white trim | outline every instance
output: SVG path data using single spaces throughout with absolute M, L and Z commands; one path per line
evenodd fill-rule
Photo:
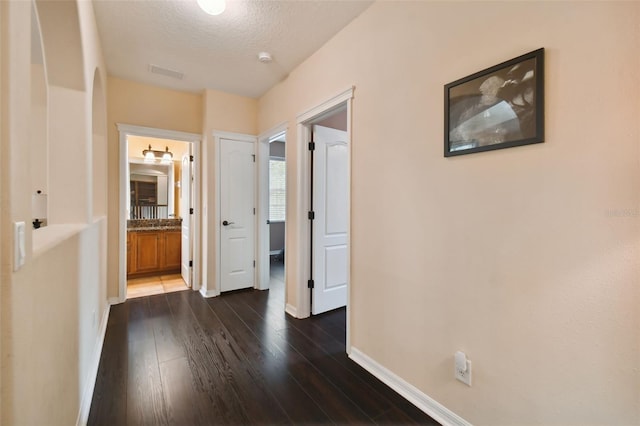
M 220 294 L 214 289 L 208 290 L 203 287 L 201 287 L 199 291 L 201 295 L 205 298 L 209 298 L 218 296 Z
M 215 208 L 214 214 L 215 256 L 215 263 L 214 267 L 216 272 L 214 288 L 200 293 L 207 297 L 214 297 L 220 295 L 222 278 L 221 273 L 221 234 L 220 230 L 221 222 L 221 177 L 220 173 L 221 139 L 236 141 L 254 143 L 254 155 L 257 155 L 257 137 L 252 135 L 246 134 L 214 130 L 212 134 L 214 141 L 215 162 L 214 166 L 215 174 Z M 254 221 L 254 258 L 257 264 L 258 235 L 258 215 L 257 209 Z M 256 169 L 254 186 L 254 205 L 258 207 L 258 192 L 257 188 L 258 178 L 258 173 Z M 254 288 L 258 289 L 257 270 L 257 266 L 254 270 Z M 258 163 L 256 158 L 256 168 Z M 211 236 L 211 229 L 209 233 Z
M 86 426 L 90 412 L 90 408 L 97 378 L 98 370 L 103 346 L 110 310 L 110 304 L 107 304 L 104 310 L 102 317 L 92 360 L 89 373 L 87 377 L 87 382 L 82 393 L 80 408 L 77 420 L 76 425 L 81 426 Z
M 269 139 L 274 136 L 288 131 L 288 122 L 283 122 L 258 136 L 257 153 L 257 176 L 258 180 L 257 191 L 257 217 L 258 221 L 257 232 L 257 267 L 258 289 L 263 290 L 269 289 L 270 273 L 270 260 L 269 256 L 270 248 L 270 236 L 269 225 L 267 224 L 269 207 L 269 161 L 270 157 L 269 144 Z M 286 302 L 287 298 L 286 272 L 287 264 L 285 263 L 284 295 Z M 285 144 L 285 156 L 282 160 L 286 161 L 286 141 Z M 285 243 L 286 241 L 286 228 L 285 230 Z
M 116 303 L 123 303 L 126 299 L 126 225 L 127 219 L 126 208 L 128 197 L 127 193 L 128 165 L 128 143 L 126 137 L 130 135 L 175 140 L 181 142 L 188 142 L 193 144 L 193 149 L 195 173 L 195 194 L 193 194 L 194 217 L 192 222 L 194 226 L 193 256 L 194 264 L 192 288 L 194 291 L 199 289 L 201 285 L 202 262 L 199 258 L 202 245 L 206 243 L 206 236 L 202 236 L 200 230 L 200 221 L 202 208 L 201 204 L 201 189 L 202 171 L 201 148 L 202 136 L 198 134 L 126 124 L 116 123 L 119 134 L 119 147 L 120 151 L 119 162 L 119 203 L 120 201 L 118 230 L 119 236 L 119 267 L 118 272 L 119 292 Z M 110 301 L 112 304 L 113 297 Z
M 237 141 L 252 142 L 256 142 L 257 137 L 253 135 L 246 134 L 221 131 L 213 130 L 213 138 L 224 139 L 229 139 Z
M 151 137 L 161 139 L 169 139 L 184 142 L 200 142 L 203 136 L 199 134 L 178 131 L 161 129 L 127 124 L 117 123 L 117 128 L 120 133 L 125 133 L 129 135 Z
M 353 98 L 354 94 L 355 86 L 352 86 L 347 89 L 337 94 L 317 105 L 297 115 L 297 123 L 305 123 L 319 116 L 338 105 L 339 105 Z
M 337 94 L 314 107 L 298 115 L 297 120 L 298 166 L 296 180 L 298 191 L 298 202 L 295 212 L 303 217 L 309 209 L 309 172 L 310 168 L 308 151 L 306 146 L 310 136 L 310 125 L 342 105 L 346 104 L 347 114 L 348 165 L 348 180 L 347 189 L 349 202 L 347 215 L 348 219 L 347 244 L 349 248 L 349 255 L 347 259 L 347 268 L 349 272 L 347 286 L 346 329 L 346 353 L 351 353 L 351 338 L 350 334 L 351 326 L 350 314 L 351 276 L 351 167 L 352 144 L 352 100 L 354 96 L 355 85 Z M 309 220 L 298 220 L 298 226 L 296 230 L 298 239 L 298 248 L 295 259 L 296 264 L 299 265 L 297 279 L 297 296 L 296 305 L 297 318 L 307 318 L 311 315 L 310 298 L 310 290 L 307 285 L 309 270 L 309 258 L 311 251 L 309 244 Z M 285 259 L 285 265 L 292 261 Z
M 430 397 L 365 354 L 357 348 L 353 347 L 349 356 L 351 359 L 402 396 L 410 402 L 444 426 L 472 426 L 472 424 Z
M 108 298 L 107 303 L 108 301 L 109 305 L 115 305 L 123 302 L 125 300 L 120 300 L 120 297 L 118 296 L 114 297 L 112 297 Z
M 296 308 L 292 305 L 287 303 L 285 307 L 285 312 L 291 316 L 295 318 L 299 318 L 297 316 L 297 312 Z
M 286 132 L 288 129 L 288 121 L 284 121 L 264 132 L 263 132 L 257 136 L 259 140 L 268 139 L 278 134 Z

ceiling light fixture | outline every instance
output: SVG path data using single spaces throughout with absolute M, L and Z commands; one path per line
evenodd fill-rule
M 211 15 L 219 15 L 224 12 L 225 8 L 226 8 L 226 4 L 225 0 L 197 0 L 197 3 L 204 12 Z
M 160 160 L 161 164 L 170 164 L 173 158 L 173 154 L 169 150 L 167 146 L 165 151 L 153 150 L 150 144 L 148 148 L 142 151 L 144 158 L 145 163 L 154 163 L 158 160 Z

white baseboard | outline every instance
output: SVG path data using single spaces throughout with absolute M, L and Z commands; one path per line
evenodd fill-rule
M 374 376 L 393 389 L 410 402 L 444 426 L 473 426 L 467 421 L 442 405 L 371 358 L 353 346 L 349 355 L 352 360 L 368 371 Z
M 214 290 L 208 290 L 203 287 L 199 289 L 199 291 L 204 298 L 209 298 L 218 296 L 217 292 Z
M 120 298 L 116 296 L 117 297 L 112 297 L 108 298 L 108 304 L 110 305 L 114 305 L 119 304 L 124 302 L 126 300 L 120 300 Z
M 79 414 L 77 420 L 77 426 L 86 426 L 88 419 L 93 395 L 95 387 L 100 360 L 110 311 L 110 304 L 107 304 L 102 316 L 95 348 L 86 384 L 82 394 Z
M 297 308 L 287 303 L 285 307 L 285 312 L 291 316 L 295 318 L 299 318 L 297 316 Z

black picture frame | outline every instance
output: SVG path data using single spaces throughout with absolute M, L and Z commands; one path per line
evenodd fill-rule
M 491 67 L 455 81 L 444 86 L 444 156 L 449 157 L 544 142 L 544 47 Z

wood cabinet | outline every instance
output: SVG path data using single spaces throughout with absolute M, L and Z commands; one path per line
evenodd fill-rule
M 179 271 L 181 267 L 181 257 L 182 253 L 181 249 L 182 235 L 181 231 L 168 231 L 164 233 L 164 266 L 165 268 Z
M 177 230 L 166 230 L 160 231 L 127 232 L 127 276 L 128 278 L 140 275 L 151 275 L 155 273 L 175 273 L 180 272 L 181 262 L 181 231 Z

